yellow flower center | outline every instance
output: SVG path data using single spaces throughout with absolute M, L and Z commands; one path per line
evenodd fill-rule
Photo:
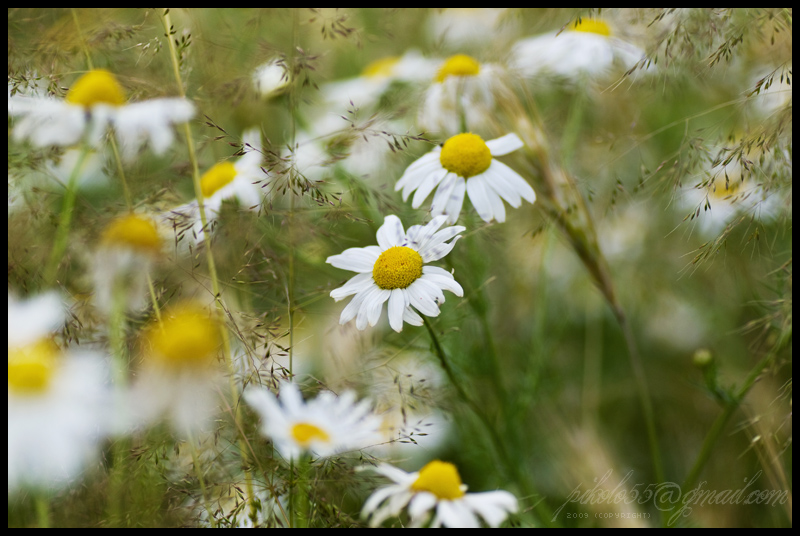
M 462 133 L 450 138 L 444 143 L 440 155 L 440 163 L 445 169 L 462 177 L 467 178 L 480 174 L 490 167 L 492 156 L 489 148 L 480 136 L 470 133 Z
M 373 278 L 376 284 L 382 289 L 390 290 L 400 288 L 406 288 L 422 275 L 423 260 L 418 252 L 408 247 L 402 246 L 395 246 L 383 252 L 376 261 L 373 268 Z
M 224 161 L 213 165 L 201 178 L 201 190 L 204 197 L 209 197 L 232 181 L 236 175 L 236 171 L 234 165 L 229 161 Z
M 441 84 L 447 77 L 454 76 L 475 76 L 479 74 L 480 70 L 480 63 L 470 56 L 462 54 L 458 54 L 448 58 L 436 74 L 435 81 Z
M 711 192 L 714 198 L 719 199 L 724 199 L 734 194 L 739 190 L 741 185 L 740 182 L 733 180 L 729 181 L 723 178 L 721 179 L 718 177 L 714 182 L 714 184 L 711 188 Z
M 362 71 L 362 76 L 372 78 L 377 78 L 388 77 L 393 74 L 395 65 L 399 62 L 400 58 L 396 56 L 392 56 L 388 57 L 382 58 L 373 61 L 366 66 Z
M 298 423 L 293 426 L 291 433 L 296 442 L 306 448 L 312 441 L 330 442 L 330 436 L 325 431 L 314 425 L 306 423 Z
M 66 97 L 68 102 L 90 108 L 97 104 L 108 104 L 114 106 L 119 106 L 125 103 L 125 97 L 122 88 L 112 73 L 102 69 L 97 69 L 88 72 L 79 78 L 71 87 Z
M 589 18 L 582 19 L 570 28 L 574 31 L 593 33 L 608 37 L 611 35 L 611 30 L 608 24 L 601 20 Z
M 435 460 L 430 462 L 421 469 L 418 477 L 415 482 L 410 486 L 412 490 L 418 492 L 424 491 L 432 493 L 440 500 L 452 500 L 457 499 L 465 495 L 460 477 L 456 467 L 451 463 Z
M 148 219 L 133 214 L 116 219 L 108 225 L 102 233 L 101 242 L 107 246 L 120 246 L 132 249 L 144 253 L 158 253 L 161 246 L 161 239 L 154 223 Z
M 203 367 L 210 365 L 220 345 L 219 336 L 219 325 L 200 307 L 188 305 L 183 305 L 165 313 L 161 322 L 157 322 L 149 329 L 148 338 L 153 357 L 159 364 L 168 368 L 179 369 L 190 369 L 198 366 Z
M 8 389 L 18 394 L 28 395 L 41 394 L 47 391 L 56 368 L 57 354 L 57 349 L 54 343 L 48 339 L 43 339 L 32 344 L 17 348 L 8 348 Z

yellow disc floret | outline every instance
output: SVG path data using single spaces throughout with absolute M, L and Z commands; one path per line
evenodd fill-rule
M 451 463 L 435 460 L 430 462 L 421 469 L 418 477 L 415 482 L 410 486 L 412 490 L 418 492 L 429 492 L 435 495 L 439 500 L 452 500 L 460 498 L 465 495 L 464 487 L 456 467 Z
M 312 441 L 320 441 L 326 443 L 330 441 L 330 436 L 323 430 L 313 424 L 305 423 L 299 423 L 292 426 L 291 434 L 295 441 L 304 447 L 308 447 Z
M 382 289 L 390 290 L 400 288 L 406 288 L 422 275 L 423 260 L 419 253 L 413 249 L 403 246 L 396 246 L 388 249 L 380 255 L 373 268 L 373 278 L 376 284 Z
M 462 177 L 467 178 L 480 174 L 490 167 L 492 156 L 489 148 L 480 136 L 470 133 L 462 133 L 448 139 L 443 145 L 440 156 L 440 163 L 445 169 Z
M 479 74 L 480 70 L 480 63 L 470 56 L 462 54 L 459 54 L 449 57 L 440 68 L 435 78 L 436 82 L 440 83 L 450 76 L 475 76 Z
M 200 371 L 211 365 L 220 345 L 220 327 L 202 307 L 186 304 L 165 312 L 161 321 L 150 328 L 148 335 L 151 356 L 155 362 L 167 368 L 178 369 L 196 370 Z
M 98 104 L 106 104 L 114 106 L 122 106 L 125 102 L 124 91 L 112 73 L 102 69 L 95 69 L 81 76 L 72 86 L 67 94 L 66 99 L 68 102 L 88 108 Z
M 396 56 L 389 56 L 391 57 L 386 57 L 375 60 L 368 64 L 362 71 L 361 75 L 370 78 L 382 78 L 391 76 L 394 72 L 395 65 L 399 62 L 400 58 Z
M 148 219 L 134 214 L 130 214 L 116 219 L 109 224 L 102 233 L 101 242 L 108 247 L 121 247 L 131 249 L 147 254 L 154 254 L 159 252 L 161 245 L 161 239 L 154 223 Z
M 54 343 L 48 339 L 44 339 L 25 346 L 8 349 L 8 384 L 9 392 L 26 395 L 34 395 L 46 392 L 51 382 L 57 363 L 57 349 Z
M 611 30 L 608 24 L 601 20 L 590 18 L 578 20 L 573 26 L 572 24 L 571 29 L 575 31 L 599 34 L 607 37 L 611 35 Z
M 216 164 L 205 173 L 201 178 L 201 190 L 204 197 L 209 197 L 232 181 L 236 175 L 236 170 L 233 164 L 227 160 Z

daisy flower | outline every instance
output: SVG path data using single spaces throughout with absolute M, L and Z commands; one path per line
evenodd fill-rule
M 585 18 L 568 25 L 562 32 L 555 32 L 531 37 L 518 41 L 513 47 L 510 61 L 510 65 L 524 77 L 535 77 L 546 74 L 554 75 L 567 79 L 576 80 L 585 75 L 598 76 L 610 70 L 616 62 L 626 70 L 632 68 L 645 57 L 644 51 L 638 47 L 613 35 L 612 27 L 604 20 L 592 18 Z
M 304 403 L 297 385 L 282 381 L 279 388 L 279 400 L 267 388 L 255 387 L 244 391 L 245 400 L 262 418 L 262 433 L 272 439 L 279 452 L 287 459 L 296 459 L 307 451 L 321 457 L 327 457 L 344 451 L 365 448 L 380 440 L 379 429 L 382 421 L 370 411 L 370 403 L 367 399 L 357 403 L 355 392 L 348 391 L 339 396 L 327 391 L 321 393 L 313 400 Z
M 243 133 L 243 155 L 234 162 L 227 160 L 217 163 L 204 173 L 200 180 L 201 189 L 206 216 L 209 223 L 218 216 L 223 201 L 227 199 L 235 199 L 243 206 L 252 210 L 257 210 L 264 199 L 264 191 L 261 187 L 260 183 L 264 176 L 261 166 L 263 159 L 260 140 L 260 131 L 256 127 Z M 193 222 L 193 233 L 198 242 L 204 240 L 205 231 L 200 216 L 199 203 L 195 200 L 170 211 L 187 218 Z
M 94 269 L 95 298 L 99 308 L 107 313 L 111 310 L 115 291 L 121 289 L 124 294 L 126 307 L 137 308 L 143 305 L 142 298 L 145 294 L 147 277 L 153 262 L 160 254 L 164 243 L 160 233 L 153 220 L 143 215 L 132 213 L 114 219 L 106 226 L 101 235 L 93 263 Z
M 281 94 L 289 84 L 289 75 L 284 62 L 282 60 L 274 59 L 263 64 L 256 68 L 253 74 L 253 83 L 256 91 L 264 100 Z
M 93 459 L 97 459 L 99 443 L 109 431 L 110 416 L 107 412 L 110 400 L 106 382 L 107 374 L 103 358 L 92 353 L 60 349 L 53 340 L 53 332 L 63 324 L 66 309 L 57 295 L 49 293 L 24 301 L 18 301 L 9 294 L 8 306 L 8 491 L 12 492 L 24 487 L 51 488 L 63 486 L 78 476 Z
M 394 82 L 420 82 L 431 79 L 436 69 L 436 63 L 424 57 L 417 50 L 410 50 L 401 56 L 388 56 L 379 58 L 366 65 L 358 76 L 328 83 L 322 89 L 325 100 L 332 105 L 346 105 L 351 102 L 356 106 L 373 106 Z
M 362 516 L 368 518 L 371 526 L 376 527 L 389 517 L 396 517 L 407 505 L 412 527 L 422 526 L 456 528 L 481 528 L 480 517 L 490 527 L 498 527 L 510 513 L 515 513 L 518 509 L 517 499 L 510 493 L 502 490 L 478 493 L 466 493 L 467 486 L 463 484 L 456 467 L 451 463 L 435 460 L 428 463 L 419 472 L 409 473 L 384 463 L 377 467 L 378 472 L 392 480 L 393 484 L 376 490 L 367 500 L 362 509 Z M 434 514 L 431 520 L 432 509 Z
M 19 119 L 12 130 L 16 141 L 27 140 L 39 147 L 73 145 L 85 139 L 90 145 L 97 145 L 108 128 L 112 127 L 121 144 L 123 156 L 131 160 L 146 142 L 156 154 L 163 154 L 174 139 L 172 124 L 188 121 L 194 114 L 194 107 L 188 100 L 181 98 L 159 98 L 128 104 L 121 86 L 112 73 L 102 69 L 95 69 L 84 74 L 71 87 L 64 100 L 53 97 L 19 93 L 12 95 L 10 89 L 8 99 L 8 114 Z
M 161 312 L 161 321 L 154 321 L 145 328 L 142 346 L 143 363 L 131 392 L 134 422 L 148 424 L 163 417 L 170 421 L 179 435 L 204 428 L 217 408 L 216 400 L 217 384 L 221 378 L 217 359 L 221 346 L 220 327 L 213 314 L 197 303 L 187 302 L 175 305 Z
M 383 303 L 388 301 L 388 312 L 389 324 L 395 331 L 400 332 L 404 322 L 418 326 L 423 325 L 423 320 L 414 310 L 431 317 L 439 316 L 439 305 L 445 302 L 443 290 L 447 290 L 460 297 L 464 290 L 445 269 L 424 264 L 442 258 L 450 252 L 465 226 L 454 226 L 439 230 L 445 222 L 445 216 L 437 216 L 425 225 L 415 225 L 405 231 L 398 217 L 390 214 L 377 232 L 378 245 L 361 248 L 351 248 L 338 255 L 328 257 L 327 262 L 338 268 L 359 272 L 343 286 L 331 292 L 331 297 L 338 301 L 348 296 L 355 296 L 342 312 L 339 324 L 344 324 L 356 317 L 356 326 L 360 331 L 377 323 L 382 313 Z
M 499 31 L 503 35 L 516 32 L 517 20 L 510 15 L 508 8 L 446 8 L 434 10 L 427 22 L 429 38 L 434 42 L 442 43 L 453 49 L 462 49 L 466 47 L 479 48 L 497 40 Z
M 446 223 L 453 223 L 457 221 L 466 192 L 481 219 L 488 222 L 494 219 L 500 222 L 505 221 L 505 210 L 502 199 L 515 208 L 520 207 L 522 198 L 531 203 L 535 202 L 535 194 L 531 186 L 517 173 L 494 157 L 504 155 L 523 147 L 523 141 L 514 133 L 486 142 L 478 135 L 471 133 L 461 133 L 450 138 L 432 151 L 412 163 L 406 170 L 395 186 L 396 191 L 401 190 L 404 201 L 416 190 L 412 203 L 412 208 L 418 208 L 432 191 L 436 189 L 431 206 L 432 216 L 447 215 Z
M 495 105 L 495 96 L 509 90 L 504 81 L 504 72 L 498 65 L 482 64 L 472 57 L 464 54 L 457 54 L 444 61 L 433 78 L 433 82 L 424 93 L 417 121 L 421 128 L 446 135 L 451 135 L 462 131 L 464 124 L 468 130 L 481 130 L 492 124 Z

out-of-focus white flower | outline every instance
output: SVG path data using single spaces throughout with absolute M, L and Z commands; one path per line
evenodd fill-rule
M 296 459 L 305 452 L 310 452 L 325 458 L 345 451 L 369 447 L 380 440 L 379 430 L 381 421 L 370 409 L 370 401 L 365 399 L 356 404 L 356 393 L 348 391 L 338 396 L 328 391 L 320 393 L 314 400 L 304 402 L 296 385 L 283 381 L 279 388 L 279 400 L 267 388 L 251 387 L 245 391 L 244 396 L 249 405 L 258 412 L 262 420 L 262 432 L 273 440 L 276 448 L 287 459 Z
M 174 135 L 172 128 L 174 124 L 186 122 L 194 116 L 195 108 L 188 100 L 181 98 L 160 98 L 127 104 L 121 85 L 111 73 L 102 69 L 95 69 L 81 76 L 72 86 L 63 100 L 48 96 L 18 93 L 12 96 L 9 88 L 8 113 L 15 119 L 13 134 L 15 141 L 28 140 L 38 147 L 75 145 L 83 140 L 94 146 L 98 144 L 108 128 L 112 127 L 121 144 L 123 156 L 131 160 L 146 142 L 156 154 L 163 154 L 173 141 Z
M 93 270 L 95 286 L 95 301 L 99 308 L 107 313 L 112 310 L 113 300 L 124 296 L 124 309 L 137 309 L 143 305 L 148 274 L 153 263 L 161 253 L 164 241 L 159 230 L 153 220 L 146 216 L 132 213 L 117 218 L 110 222 L 103 231 L 99 244 L 95 251 Z
M 506 519 L 509 513 L 515 513 L 518 509 L 517 499 L 510 493 L 502 490 L 477 493 L 466 493 L 467 486 L 463 484 L 456 466 L 450 463 L 435 460 L 430 462 L 417 472 L 408 473 L 390 465 L 382 464 L 376 468 L 378 472 L 392 480 L 393 484 L 376 490 L 367 500 L 362 509 L 362 516 L 369 518 L 371 527 L 377 527 L 390 517 L 396 517 L 407 505 L 412 527 L 480 528 L 482 519 L 489 527 L 497 527 Z M 431 520 L 431 511 L 435 512 Z
M 243 155 L 234 162 L 227 160 L 217 163 L 204 173 L 200 180 L 204 206 L 208 225 L 218 217 L 223 201 L 227 199 L 237 200 L 245 208 L 252 210 L 259 210 L 267 191 L 261 184 L 266 177 L 265 173 L 261 168 L 263 157 L 259 129 L 255 128 L 245 132 L 243 136 Z M 199 243 L 205 239 L 205 233 L 200 216 L 199 203 L 195 200 L 170 210 L 170 212 L 186 218 L 193 222 L 193 234 Z
M 27 487 L 50 489 L 65 485 L 77 477 L 98 454 L 98 444 L 109 431 L 110 416 L 108 412 L 110 397 L 107 385 L 107 372 L 102 356 L 73 350 L 62 351 L 52 339 L 52 334 L 64 321 L 65 307 L 56 294 L 48 293 L 26 301 L 18 301 L 9 294 L 8 307 L 8 493 Z
M 416 83 L 428 80 L 434 75 L 437 67 L 437 62 L 427 59 L 415 50 L 411 50 L 400 56 L 392 56 L 380 58 L 368 64 L 362 71 L 360 75 L 352 78 L 327 83 L 321 88 L 321 92 L 326 102 L 335 107 L 349 107 L 351 102 L 357 107 L 369 107 L 375 104 L 393 82 L 407 82 Z
M 174 306 L 161 312 L 161 321 L 155 321 L 146 328 L 142 345 L 143 363 L 131 392 L 131 418 L 137 425 L 148 425 L 162 418 L 169 421 L 178 435 L 185 435 L 204 428 L 218 410 L 217 391 L 221 378 L 217 356 L 221 347 L 220 326 L 210 311 L 196 303 L 186 302 Z
M 290 82 L 289 75 L 284 62 L 281 60 L 272 60 L 263 64 L 256 68 L 253 74 L 253 83 L 256 91 L 262 98 L 266 99 L 281 94 Z
M 451 136 L 466 130 L 479 132 L 491 127 L 497 96 L 508 90 L 505 79 L 506 74 L 499 65 L 479 63 L 474 57 L 463 54 L 457 54 L 449 58 L 441 64 L 431 84 L 425 92 L 418 113 L 418 123 L 421 128 L 447 136 Z
M 450 252 L 458 239 L 457 235 L 466 229 L 462 226 L 454 226 L 439 230 L 445 222 L 445 216 L 438 216 L 425 225 L 414 225 L 405 232 L 398 216 L 389 215 L 377 232 L 378 245 L 361 248 L 349 248 L 340 254 L 328 257 L 327 262 L 338 268 L 359 272 L 343 286 L 331 292 L 331 297 L 338 301 L 349 296 L 354 297 L 341 313 L 340 323 L 344 324 L 355 318 L 357 329 L 362 330 L 377 323 L 382 314 L 383 304 L 387 302 L 389 325 L 397 332 L 402 331 L 404 322 L 418 326 L 424 323 L 416 311 L 431 317 L 439 316 L 439 307 L 446 301 L 442 290 L 447 290 L 458 296 L 463 296 L 463 289 L 455 280 L 450 272 L 438 267 L 423 265 L 429 262 L 441 259 Z
M 575 81 L 585 76 L 598 76 L 608 72 L 616 63 L 624 70 L 628 70 L 646 57 L 644 51 L 635 45 L 614 36 L 611 26 L 603 20 L 591 18 L 586 18 L 569 24 L 562 32 L 553 32 L 523 39 L 514 44 L 509 62 L 511 68 L 525 77 L 537 77 L 547 75 L 553 75 Z
M 689 220 L 705 238 L 717 235 L 738 218 L 747 217 L 754 217 L 763 221 L 769 221 L 777 215 L 779 207 L 779 198 L 774 192 L 770 195 L 747 173 L 743 173 L 741 161 L 728 154 L 728 162 L 722 162 L 714 166 L 705 174 L 700 182 L 691 187 L 686 187 L 680 192 L 679 205 L 682 209 L 691 211 Z
M 449 138 L 445 143 L 413 162 L 406 170 L 395 186 L 395 190 L 402 190 L 403 200 L 407 199 L 412 191 L 416 191 L 412 203 L 412 208 L 418 208 L 434 189 L 436 190 L 431 207 L 431 214 L 435 216 L 446 215 L 448 223 L 455 223 L 460 213 L 466 192 L 481 219 L 488 222 L 494 219 L 502 223 L 505 219 L 504 199 L 514 208 L 520 207 L 522 198 L 533 204 L 535 200 L 535 191 L 518 173 L 493 157 L 504 155 L 523 147 L 523 142 L 515 133 L 485 142 L 477 134 L 463 133 Z
M 436 43 L 440 42 L 452 49 L 463 50 L 467 48 L 475 48 L 482 47 L 497 40 L 499 34 L 515 33 L 516 19 L 507 16 L 508 8 L 445 8 L 435 10 L 428 19 L 428 32 L 431 39 Z

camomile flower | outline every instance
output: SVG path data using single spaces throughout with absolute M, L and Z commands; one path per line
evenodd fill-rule
M 508 8 L 445 8 L 434 10 L 427 22 L 427 28 L 430 39 L 436 43 L 440 42 L 453 49 L 460 49 L 469 48 L 478 49 L 496 41 L 500 35 L 515 33 L 518 25 L 516 19 L 510 15 Z
M 288 71 L 284 62 L 281 60 L 274 59 L 263 64 L 256 68 L 253 74 L 253 83 L 256 91 L 264 100 L 280 94 L 285 90 L 290 81 Z
M 27 140 L 39 147 L 74 145 L 84 140 L 91 145 L 97 145 L 108 128 L 112 127 L 121 144 L 123 156 L 132 159 L 146 142 L 156 154 L 163 154 L 174 140 L 173 124 L 187 121 L 194 116 L 194 107 L 188 100 L 181 98 L 158 98 L 127 104 L 123 89 L 113 74 L 103 69 L 94 69 L 81 76 L 71 87 L 64 99 L 32 94 L 17 93 L 8 97 L 8 114 L 17 119 L 13 127 L 13 135 L 16 141 Z
M 376 59 L 366 65 L 358 76 L 325 84 L 321 89 L 325 101 L 335 106 L 348 106 L 352 102 L 356 107 L 373 106 L 394 82 L 407 82 L 416 83 L 428 80 L 434 75 L 436 68 L 436 62 L 425 57 L 416 50 L 409 50 L 401 56 L 387 56 Z
M 279 398 L 275 397 L 267 388 L 252 387 L 244 391 L 245 400 L 262 418 L 262 433 L 272 439 L 276 448 L 287 459 L 297 459 L 301 454 L 309 452 L 321 457 L 328 457 L 345 451 L 364 448 L 373 445 L 381 439 L 378 431 L 382 420 L 371 412 L 369 399 L 356 403 L 356 394 L 350 390 L 338 396 L 328 391 L 322 392 L 313 400 L 304 402 L 297 386 L 293 383 L 281 382 L 279 388 Z
M 460 297 L 464 290 L 445 269 L 425 264 L 442 258 L 449 253 L 458 239 L 457 235 L 466 229 L 462 226 L 454 226 L 439 230 L 446 220 L 446 216 L 437 216 L 425 225 L 414 225 L 406 232 L 397 216 L 389 215 L 377 232 L 378 245 L 361 248 L 351 248 L 338 255 L 328 257 L 327 262 L 338 268 L 359 272 L 343 286 L 331 292 L 331 297 L 338 301 L 349 296 L 355 296 L 341 313 L 340 324 L 344 324 L 355 318 L 357 328 L 362 331 L 367 325 L 374 326 L 381 317 L 384 302 L 388 302 L 388 317 L 390 326 L 397 332 L 401 332 L 404 322 L 418 326 L 422 325 L 423 321 L 416 311 L 430 317 L 438 316 L 440 312 L 439 306 L 446 301 L 442 290 L 447 290 Z
M 494 157 L 504 155 L 521 148 L 524 144 L 516 134 L 511 134 L 486 142 L 478 135 L 471 133 L 463 133 L 455 135 L 433 150 L 412 163 L 406 170 L 395 186 L 396 191 L 402 190 L 404 202 L 416 190 L 412 203 L 412 208 L 418 208 L 434 189 L 436 189 L 431 206 L 432 216 L 447 215 L 446 223 L 455 223 L 461 210 L 466 192 L 479 216 L 486 222 L 493 220 L 505 222 L 504 200 L 515 208 L 520 207 L 522 198 L 533 204 L 536 197 L 533 189 L 520 175 Z
M 456 54 L 443 62 L 434 76 L 431 84 L 424 93 L 418 115 L 417 122 L 421 128 L 444 135 L 453 135 L 466 129 L 479 131 L 489 127 L 494 119 L 493 114 L 497 95 L 508 91 L 503 70 L 500 66 L 493 64 L 483 64 L 471 56 L 463 54 Z
M 202 428 L 210 421 L 218 407 L 216 400 L 218 383 L 221 379 L 218 357 L 221 346 L 220 326 L 213 313 L 197 303 L 189 301 L 178 304 L 161 311 L 161 319 L 153 321 L 145 328 L 142 343 L 142 365 L 132 389 L 131 417 L 135 424 L 149 424 L 163 418 L 170 422 L 177 434 L 186 434 Z
M 393 484 L 376 490 L 367 500 L 362 509 L 362 516 L 369 519 L 370 526 L 377 527 L 390 517 L 397 517 L 407 505 L 412 527 L 481 528 L 480 518 L 490 527 L 498 527 L 510 513 L 515 513 L 518 509 L 517 499 L 509 492 L 500 490 L 478 493 L 466 493 L 467 486 L 463 484 L 456 466 L 450 463 L 434 460 L 425 465 L 419 472 L 409 473 L 387 464 L 382 464 L 377 467 L 378 472 L 392 480 Z
M 9 294 L 8 316 L 8 493 L 23 488 L 53 489 L 67 484 L 78 476 L 92 460 L 98 459 L 100 442 L 109 431 L 110 417 L 108 410 L 110 399 L 107 383 L 107 372 L 102 356 L 88 352 L 59 348 L 53 339 L 53 332 L 63 324 L 66 307 L 53 292 L 20 302 Z
M 243 134 L 243 148 L 244 154 L 235 161 L 225 160 L 214 165 L 203 174 L 200 180 L 200 184 L 208 224 L 218 216 L 223 201 L 227 199 L 237 200 L 241 206 L 251 210 L 258 210 L 266 194 L 260 183 L 266 177 L 261 167 L 263 161 L 259 129 L 255 128 L 247 131 Z M 199 243 L 204 240 L 205 233 L 200 216 L 198 201 L 193 201 L 175 208 L 171 212 L 185 217 L 193 222 L 193 233 Z
M 616 37 L 610 25 L 601 19 L 586 18 L 570 23 L 563 31 L 549 33 L 522 39 L 513 46 L 509 66 L 525 77 L 537 77 L 543 75 L 554 75 L 565 79 L 576 80 L 584 76 L 596 76 L 604 74 L 617 64 L 624 70 L 629 70 L 646 57 L 644 51 L 631 43 Z
M 95 288 L 95 300 L 99 308 L 106 313 L 112 310 L 114 297 L 124 296 L 124 307 L 134 309 L 142 306 L 146 288 L 147 276 L 153 263 L 161 254 L 164 242 L 160 231 L 152 219 L 141 214 L 131 213 L 115 218 L 104 228 L 94 255 L 93 269 Z

